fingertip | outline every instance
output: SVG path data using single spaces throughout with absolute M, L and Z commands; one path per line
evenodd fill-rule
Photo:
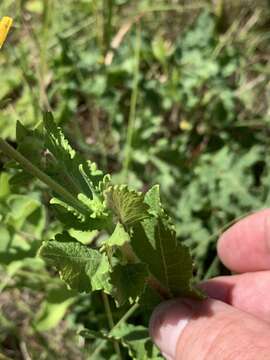
M 183 301 L 179 299 L 175 299 L 163 303 L 156 308 L 153 313 L 151 317 L 149 325 L 149 329 L 150 335 L 155 343 L 158 347 L 163 355 L 167 359 L 171 359 L 175 358 L 177 347 L 178 341 L 181 335 L 189 321 L 192 316 L 192 309 Z
M 248 348 L 249 359 L 266 358 L 264 350 L 269 343 L 270 329 L 267 323 L 220 301 L 208 298 L 202 301 L 183 299 L 175 301 L 162 305 L 155 311 L 151 320 L 151 332 L 154 341 L 159 348 L 162 354 L 167 360 L 178 359 L 197 359 L 200 353 L 200 358 L 207 359 L 231 359 L 233 354 L 238 354 L 234 359 L 242 359 Z
M 236 272 L 257 271 L 270 269 L 270 209 L 268 208 L 248 216 L 235 224 L 222 234 L 217 243 L 217 252 L 222 262 L 231 270 Z

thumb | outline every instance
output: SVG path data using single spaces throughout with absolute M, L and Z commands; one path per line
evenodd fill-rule
M 171 300 L 160 305 L 154 312 L 150 321 L 150 334 L 166 359 L 171 360 L 196 360 L 200 359 L 209 360 L 219 359 L 220 360 L 238 360 L 270 359 L 270 328 L 269 324 L 230 306 L 220 301 L 211 299 L 200 301 L 182 299 L 180 300 Z

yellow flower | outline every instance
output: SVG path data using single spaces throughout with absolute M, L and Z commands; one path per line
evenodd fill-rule
M 179 128 L 184 131 L 190 131 L 192 128 L 191 122 L 190 124 L 186 119 L 181 119 L 179 123 Z
M 0 50 L 5 41 L 9 31 L 12 25 L 13 21 L 13 19 L 9 17 L 3 17 L 1 21 L 0 22 Z

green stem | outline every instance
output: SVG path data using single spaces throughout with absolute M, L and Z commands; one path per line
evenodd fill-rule
M 139 72 L 140 59 L 141 43 L 141 30 L 139 22 L 136 28 L 135 58 L 135 65 L 133 83 L 131 98 L 129 118 L 128 122 L 127 135 L 124 163 L 123 164 L 123 176 L 126 182 L 128 182 L 128 172 L 131 161 L 132 147 L 133 137 L 135 125 L 136 113 L 137 102 L 138 94 Z
M 79 200 L 78 200 L 72 195 L 63 187 L 39 169 L 20 153 L 11 146 L 4 140 L 0 137 L 0 149 L 9 157 L 13 159 L 19 163 L 23 169 L 24 169 L 32 175 L 40 180 L 44 183 L 51 189 L 63 198 L 66 202 L 77 210 L 82 214 L 87 215 L 87 211 L 82 205 Z
M 101 12 L 99 7 L 101 2 L 102 3 L 103 6 L 103 0 L 102 1 L 94 0 L 92 4 L 93 8 L 93 12 L 96 22 L 96 33 L 97 43 L 99 47 L 101 52 L 103 52 L 103 47 L 104 49 L 103 42 L 103 36 L 104 38 L 103 29 L 103 22 L 104 20 Z
M 212 277 L 214 272 L 220 261 L 218 257 L 219 256 L 215 256 L 211 264 L 205 274 L 203 278 L 203 281 L 207 280 Z M 216 275 L 215 273 L 214 276 Z
M 234 219 L 227 223 L 216 231 L 215 233 L 210 236 L 204 241 L 209 242 L 210 242 L 221 235 L 224 231 L 235 223 L 247 216 L 252 214 L 256 211 L 251 211 L 247 212 Z
M 103 6 L 105 14 L 106 21 L 104 21 L 104 39 L 105 49 L 105 53 L 109 50 L 112 36 L 112 26 L 113 10 L 114 0 L 106 0 L 105 3 L 105 7 L 103 3 Z
M 134 304 L 125 314 L 111 329 L 109 333 L 109 335 L 118 327 L 123 323 L 127 321 L 139 307 L 139 304 Z M 94 357 L 98 357 L 97 356 L 102 349 L 106 343 L 106 340 L 102 340 L 100 344 L 99 344 L 91 355 L 91 359 L 95 360 L 94 359 Z
M 127 321 L 134 312 L 139 308 L 139 303 L 138 305 L 137 303 L 133 305 L 125 314 L 121 319 L 117 322 L 112 330 L 116 329 L 118 327 L 123 323 Z
M 225 230 L 240 220 L 254 213 L 254 211 L 251 212 L 248 212 L 243 214 L 238 217 L 227 223 L 216 232 L 206 239 L 206 242 L 210 242 L 221 235 Z M 215 268 L 220 261 L 217 255 L 215 257 L 212 262 L 207 271 L 203 277 L 203 280 L 205 280 L 209 279 L 212 275 Z
M 102 293 L 102 297 L 108 322 L 110 330 L 114 328 L 114 322 L 112 314 L 108 297 L 103 291 Z M 120 347 L 117 341 L 113 341 L 114 348 L 116 353 L 119 360 L 123 359 L 122 358 Z
M 51 21 L 52 14 L 53 10 L 53 4 L 52 0 L 44 1 L 43 15 L 42 32 L 42 37 L 41 41 L 38 46 L 40 53 L 39 76 L 40 103 L 41 107 L 46 109 L 47 111 L 51 110 L 50 107 L 48 98 L 46 92 L 46 81 L 47 65 L 48 59 L 47 52 L 48 46 L 49 32 Z

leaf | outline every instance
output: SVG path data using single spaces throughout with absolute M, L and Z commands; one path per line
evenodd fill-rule
M 159 62 L 163 65 L 165 65 L 168 57 L 170 56 L 173 50 L 169 46 L 163 38 L 159 36 L 155 36 L 155 37 L 152 42 L 152 50 L 154 55 Z
M 144 202 L 149 206 L 149 213 L 155 216 L 157 216 L 163 213 L 164 211 L 161 204 L 160 193 L 160 187 L 159 185 L 155 185 L 147 191 L 144 198 Z
M 77 210 L 70 206 L 66 204 L 62 201 L 56 198 L 52 198 L 50 202 L 52 208 L 54 212 L 57 217 L 66 227 L 84 231 L 93 230 L 106 229 L 108 225 L 109 218 L 93 218 L 89 216 L 87 217 L 78 212 Z
M 17 121 L 16 126 L 16 138 L 18 145 L 17 150 L 30 160 L 30 161 L 36 165 L 41 166 L 41 155 L 44 149 L 44 141 L 43 137 L 41 133 L 38 129 L 30 130 L 23 125 L 20 121 Z
M 128 302 L 132 304 L 137 301 L 144 290 L 146 285 L 146 278 L 148 275 L 147 265 L 139 263 L 137 264 L 131 264 L 121 265 L 119 264 L 112 268 L 111 281 L 114 290 L 112 293 L 118 305 L 121 306 Z
M 34 324 L 36 329 L 41 332 L 50 330 L 56 327 L 63 318 L 67 310 L 70 306 L 76 299 L 74 292 L 68 290 L 62 286 L 63 287 L 54 288 L 50 289 L 42 303 L 41 308 L 37 315 L 35 321 L 34 319 Z
M 88 262 L 86 270 L 87 274 L 91 280 L 92 291 L 93 290 L 103 290 L 106 294 L 111 294 L 112 290 L 110 279 L 110 265 L 106 255 L 104 254 L 99 253 L 100 257 L 95 257 L 94 261 Z
M 111 186 L 105 191 L 105 196 L 107 205 L 112 211 L 115 216 L 120 223 L 127 226 L 130 226 L 135 223 L 144 219 L 149 216 L 148 211 L 148 205 L 144 203 L 144 195 L 134 190 L 130 190 L 127 185 L 117 185 Z
M 47 264 L 56 267 L 59 272 L 61 277 L 71 289 L 76 289 L 81 292 L 86 292 L 103 289 L 106 292 L 110 292 L 109 275 L 109 271 L 110 267 L 107 259 L 105 255 L 80 243 L 73 238 L 66 232 L 62 234 L 58 234 L 54 240 L 44 242 L 39 251 L 39 255 L 45 260 Z
M 80 331 L 79 330 L 79 335 L 85 338 L 86 339 L 96 339 L 111 340 L 110 336 L 107 332 L 103 330 L 97 331 L 90 329 L 84 329 Z
M 60 128 L 55 124 L 51 113 L 44 113 L 44 130 L 43 134 L 37 130 L 32 131 L 24 127 L 21 123 L 17 122 L 17 132 L 18 150 L 26 157 L 37 167 L 72 195 L 70 198 L 61 196 L 61 192 L 55 195 L 59 198 L 52 201 L 58 205 L 56 213 L 63 222 L 70 225 L 74 220 L 74 226 L 80 225 L 85 229 L 90 230 L 96 227 L 105 227 L 104 220 L 94 222 L 88 221 L 88 217 L 95 219 L 106 219 L 108 215 L 103 194 L 110 182 L 110 176 L 102 173 L 93 162 L 87 161 L 77 153 L 70 145 Z M 13 179 L 13 183 L 23 180 L 29 180 L 29 176 L 25 178 L 24 170 Z M 78 200 L 76 209 L 74 209 L 74 201 L 71 201 L 72 197 Z M 61 212 L 60 207 L 66 208 Z M 44 152 L 46 148 L 50 151 Z M 45 153 L 45 160 L 42 155 Z M 70 211 L 71 215 L 67 216 Z M 84 219 L 81 215 L 85 215 Z
M 9 209 L 9 211 L 6 218 L 6 222 L 13 226 L 17 230 L 22 228 L 26 221 L 31 215 L 33 216 L 38 209 L 40 209 L 41 205 L 40 201 L 36 198 L 36 194 L 32 193 L 33 194 L 27 195 L 13 194 L 8 197 L 7 202 Z M 40 214 L 40 218 L 41 218 L 43 214 Z M 35 231 L 36 229 L 32 229 Z
M 85 195 L 81 193 L 79 194 L 78 195 L 78 200 L 80 200 L 83 204 L 87 206 L 87 207 L 91 212 L 90 218 L 106 217 L 108 215 L 106 211 L 106 207 L 105 202 L 101 201 L 97 196 L 93 196 L 92 200 Z
M 103 175 L 102 171 L 98 170 L 96 164 L 84 159 L 72 148 L 62 132 L 61 128 L 56 126 L 51 113 L 44 113 L 45 139 L 45 143 L 48 149 L 54 157 L 55 163 L 55 176 L 62 181 L 66 181 L 70 191 L 75 195 L 82 193 L 92 199 L 94 194 L 98 189 L 99 183 L 103 181 Z
M 6 172 L 2 172 L 0 175 L 0 201 L 5 198 L 10 194 L 10 186 L 9 182 L 10 178 L 10 174 L 9 174 Z
M 62 132 L 61 128 L 56 125 L 54 121 L 51 113 L 44 113 L 45 139 L 45 144 L 50 152 L 47 157 L 47 162 L 46 173 L 63 186 L 75 197 L 82 203 L 85 208 L 89 210 L 90 216 L 94 218 L 103 217 L 107 216 L 103 194 L 103 191 L 106 189 L 110 182 L 110 176 L 102 173 L 94 162 L 87 161 L 82 157 L 72 148 Z M 67 208 L 68 212 L 71 209 Z
M 24 263 L 27 257 L 28 258 L 35 256 L 37 250 L 41 242 L 38 239 L 37 241 L 33 240 L 30 243 L 29 240 L 15 232 L 15 229 L 12 229 L 11 226 L 7 226 L 3 221 L 0 224 L 0 263 L 8 265 L 10 263 L 24 259 Z
M 99 232 L 98 230 L 83 231 L 74 229 L 71 229 L 67 232 L 69 232 L 69 234 L 81 243 L 85 245 L 89 245 L 93 243 L 98 236 Z
M 178 296 L 190 296 L 196 298 L 201 298 L 200 292 L 196 289 L 192 287 L 191 283 L 193 275 L 193 268 L 191 256 L 187 247 L 177 241 L 175 231 L 169 227 L 163 219 L 159 217 L 158 219 L 148 219 L 141 223 L 137 223 L 134 227 L 134 231 L 131 241 L 131 245 L 138 258 L 144 263 L 148 265 L 150 272 L 154 277 L 168 293 L 169 297 Z
M 141 295 L 138 302 L 140 304 L 140 308 L 152 312 L 154 308 L 158 306 L 163 300 L 164 302 L 164 297 L 161 296 L 162 294 L 156 291 L 151 287 L 147 285 L 144 291 Z
M 121 324 L 111 331 L 110 336 L 112 339 L 117 340 L 121 342 L 123 346 L 127 348 L 130 357 L 135 360 L 162 360 L 162 357 L 158 356 L 159 352 L 152 342 L 150 338 L 148 329 L 143 326 L 124 323 Z
M 173 231 L 174 231 L 175 227 L 173 223 L 171 218 L 168 215 L 162 205 L 160 195 L 160 186 L 158 185 L 154 185 L 153 187 L 149 189 L 145 195 L 145 197 L 144 201 L 149 207 L 149 208 L 148 212 L 156 218 L 161 217 L 162 219 L 164 224 Z M 149 227 L 148 228 L 150 231 Z
M 110 331 L 109 333 L 103 330 L 99 331 L 94 331 L 90 329 L 84 329 L 80 331 L 79 335 L 87 339 L 94 339 L 96 338 L 111 341 L 116 341 L 128 349 L 128 353 L 131 358 L 135 360 L 162 360 L 163 358 L 159 355 L 159 351 L 154 345 L 150 338 L 148 329 L 143 326 L 124 323 L 121 323 Z
M 42 157 L 44 150 L 44 138 L 40 130 L 38 129 L 31 130 L 27 128 L 19 121 L 17 121 L 16 126 L 16 140 L 18 144 L 17 150 L 33 164 L 40 169 L 44 168 L 43 167 Z M 21 184 L 26 186 L 29 181 L 33 180 L 33 176 L 28 173 L 23 169 L 19 172 L 15 173 L 11 180 L 11 185 L 16 185 Z
M 105 244 L 110 247 L 115 246 L 121 247 L 122 246 L 126 243 L 130 241 L 130 237 L 128 233 L 125 230 L 123 226 L 123 225 L 118 222 L 111 236 L 107 239 Z

